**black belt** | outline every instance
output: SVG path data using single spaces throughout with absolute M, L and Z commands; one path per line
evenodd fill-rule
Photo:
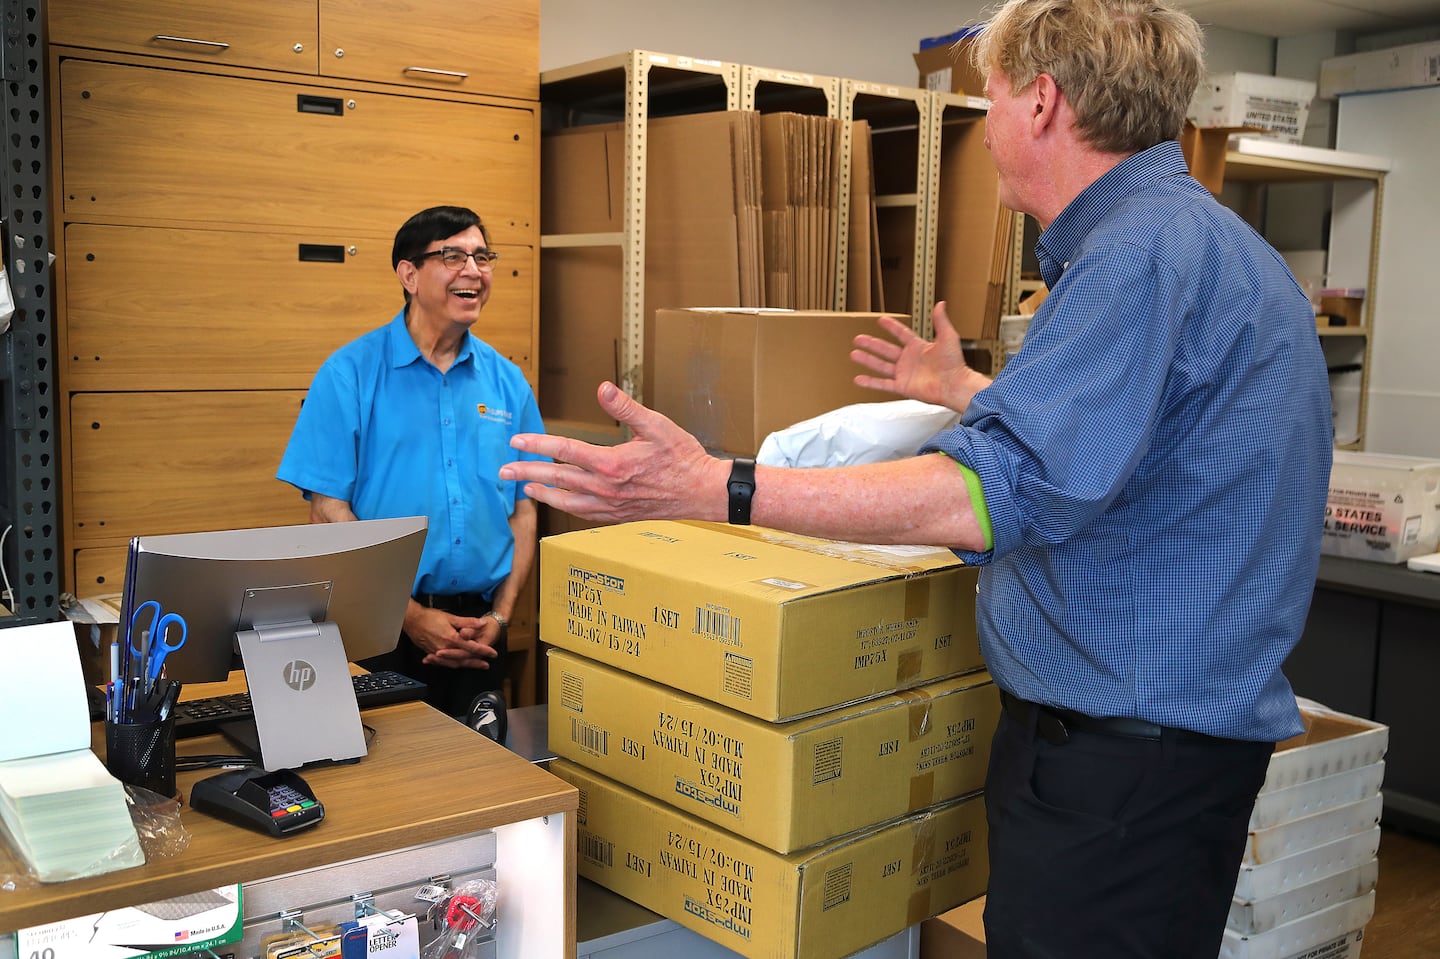
M 414 595 L 414 599 L 424 606 L 450 612 L 454 612 L 472 609 L 482 606 L 488 609 L 490 604 L 488 599 L 480 592 L 468 592 L 466 593 L 444 594 L 427 593 Z
M 1020 699 L 1001 689 L 1000 693 L 1003 709 L 1012 719 L 1026 726 L 1033 724 L 1036 733 L 1053 744 L 1058 745 L 1067 742 L 1071 731 L 1142 740 L 1159 741 L 1168 732 L 1172 735 L 1201 736 L 1194 733 L 1174 729 L 1136 718 L 1124 717 L 1094 717 L 1071 710 L 1038 704 Z

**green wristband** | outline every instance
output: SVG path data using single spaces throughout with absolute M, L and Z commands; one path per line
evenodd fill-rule
M 973 511 L 983 537 L 985 550 L 988 551 L 994 548 L 993 531 L 990 515 L 986 505 L 981 480 L 974 470 L 957 461 L 956 464 L 960 469 L 969 494 Z

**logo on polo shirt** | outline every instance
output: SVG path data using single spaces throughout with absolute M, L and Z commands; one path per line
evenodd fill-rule
M 491 406 L 480 402 L 477 406 L 477 411 L 480 417 L 495 423 L 509 426 L 513 421 L 513 415 L 510 411 Z

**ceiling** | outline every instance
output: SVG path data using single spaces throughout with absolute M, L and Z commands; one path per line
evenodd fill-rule
M 1379 32 L 1440 23 L 1440 0 L 1176 0 L 1177 5 L 1187 10 L 1204 25 L 1277 37 L 1344 30 L 1364 33 Z

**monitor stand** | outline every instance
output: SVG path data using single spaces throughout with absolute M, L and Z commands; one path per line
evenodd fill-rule
M 294 768 L 317 762 L 354 762 L 367 754 L 362 723 L 339 628 L 334 622 L 305 622 L 258 626 L 236 632 L 252 705 L 260 764 L 267 770 Z

